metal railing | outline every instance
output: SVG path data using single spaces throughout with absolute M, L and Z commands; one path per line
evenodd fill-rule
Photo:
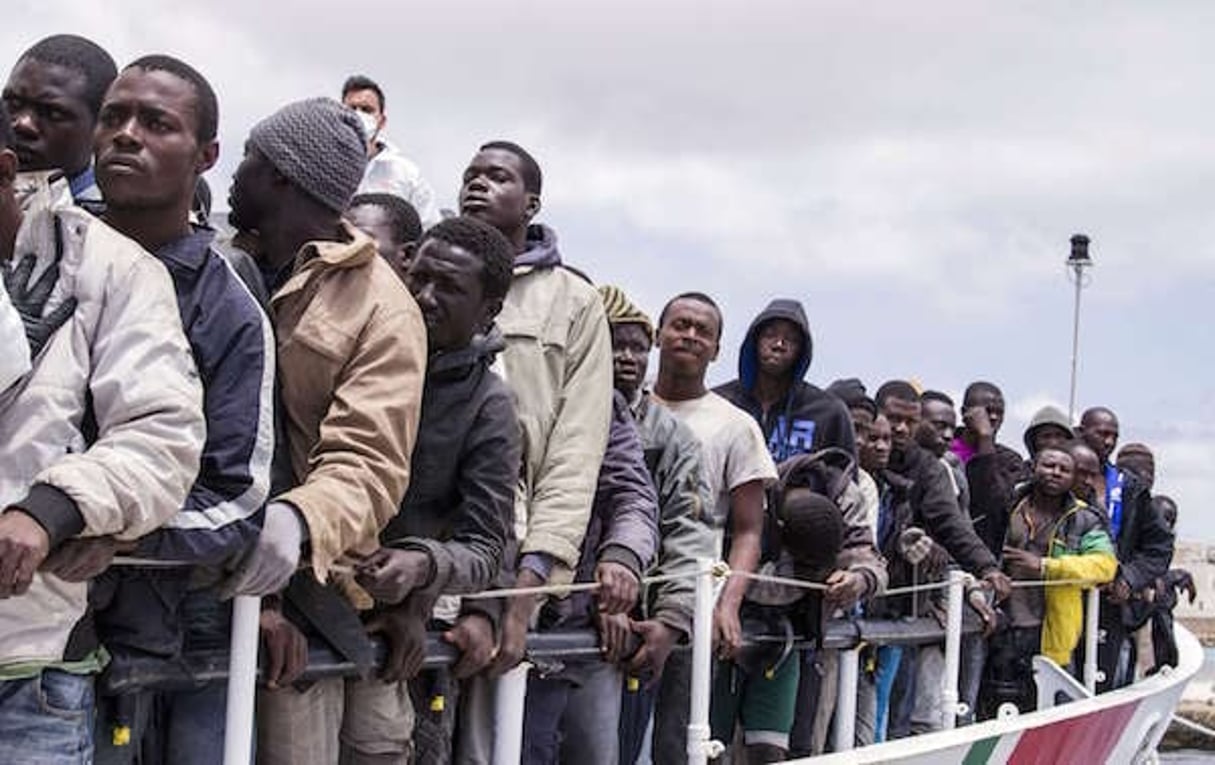
M 860 670 L 859 652 L 863 645 L 918 645 L 945 642 L 945 666 L 940 681 L 940 728 L 954 729 L 957 716 L 967 713 L 958 693 L 962 635 L 975 626 L 964 626 L 963 615 L 967 574 L 954 570 L 945 581 L 887 590 L 876 597 L 945 589 L 945 628 L 933 617 L 829 621 L 813 642 L 797 635 L 787 649 L 812 645 L 839 650 L 839 679 L 833 733 L 837 752 L 854 748 L 856 707 Z M 125 662 L 120 672 L 107 673 L 102 691 L 111 695 L 147 688 L 169 689 L 194 687 L 203 682 L 228 681 L 224 765 L 247 765 L 251 762 L 258 663 L 260 598 L 240 595 L 234 599 L 229 651 L 190 652 L 177 659 L 135 658 Z M 712 740 L 709 722 L 711 680 L 713 613 L 721 583 L 733 575 L 808 590 L 825 590 L 823 584 L 730 571 L 724 563 L 702 558 L 693 570 L 644 580 L 647 585 L 675 578 L 695 578 L 695 603 L 691 641 L 692 671 L 687 749 L 689 764 L 703 765 L 724 751 L 723 743 Z M 521 759 L 523 715 L 529 660 L 495 680 L 494 762 L 503 765 L 518 763 Z M 531 660 L 598 661 L 601 655 L 597 634 L 591 630 L 533 633 L 528 636 L 526 657 Z M 1100 678 L 1097 661 L 1099 591 L 1090 585 L 1086 594 L 1084 689 L 1092 695 Z M 303 679 L 359 675 L 355 664 L 322 647 L 311 647 Z M 434 633 L 428 635 L 424 668 L 448 667 L 458 661 L 458 652 Z M 525 594 L 560 594 L 597 589 L 593 582 L 522 589 L 488 591 L 471 597 L 496 598 Z M 789 636 L 745 632 L 745 643 L 790 642 Z M 1093 584 L 1074 580 L 1016 581 L 1018 587 Z M 381 663 L 387 649 L 375 640 L 377 664 Z M 129 560 L 122 563 L 140 565 L 144 562 Z

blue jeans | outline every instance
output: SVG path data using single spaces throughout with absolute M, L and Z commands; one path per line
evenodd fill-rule
M 92 719 L 95 681 L 91 675 L 76 675 L 47 668 L 38 677 L 0 682 L 0 762 L 27 765 L 81 765 L 92 762 Z
M 533 670 L 529 677 L 525 713 L 523 748 L 523 761 L 531 765 L 556 765 L 560 762 L 577 761 L 586 765 L 618 765 L 621 679 L 619 671 L 614 665 L 596 664 L 578 668 L 571 675 L 543 677 Z
M 893 686 L 901 664 L 904 651 L 903 646 L 881 646 L 878 650 L 877 666 L 874 679 L 876 691 L 874 722 L 874 740 L 879 743 L 887 740 L 888 727 Z

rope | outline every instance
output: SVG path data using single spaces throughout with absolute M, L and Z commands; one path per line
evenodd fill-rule
M 1191 729 L 1215 740 L 1215 731 L 1200 724 L 1176 714 L 1172 715 L 1172 721 L 1180 724 L 1184 727 Z
M 593 592 L 601 588 L 598 582 L 586 582 L 517 588 L 494 589 L 459 596 L 471 600 L 482 600 L 532 595 L 565 594 L 580 592 Z M 731 570 L 724 561 L 717 561 L 709 572 L 715 579 L 741 578 L 813 591 L 826 591 L 830 588 L 825 584 L 797 579 Z M 128 556 L 116 556 L 113 560 L 114 565 L 154 568 L 178 568 L 194 565 L 183 561 L 170 561 Z M 1060 579 L 1056 580 L 1016 580 L 1011 583 L 1014 588 L 1097 585 L 1096 581 L 1081 579 Z M 951 585 L 948 580 L 888 589 L 876 595 L 877 598 L 946 589 Z M 641 584 L 650 585 L 696 578 L 702 574 L 697 569 L 642 578 Z M 340 564 L 335 564 L 331 568 L 335 573 L 354 574 L 353 568 Z

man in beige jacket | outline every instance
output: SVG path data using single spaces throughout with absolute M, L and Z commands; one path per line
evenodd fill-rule
M 265 595 L 280 590 L 300 564 L 311 569 L 298 575 L 325 582 L 339 559 L 377 550 L 379 531 L 394 517 L 410 480 L 410 459 L 417 428 L 427 352 L 426 332 L 418 306 L 370 239 L 340 218 L 362 177 L 365 156 L 363 132 L 354 113 L 329 99 L 313 99 L 288 105 L 253 127 L 231 191 L 231 222 L 241 232 L 257 231 L 256 256 L 271 291 L 284 425 L 290 459 L 291 487 L 273 497 L 266 510 L 262 536 L 229 585 L 233 591 Z M 259 758 L 261 762 L 337 763 L 343 682 L 337 678 L 318 682 L 302 693 L 289 688 L 262 694 L 259 712 Z M 262 612 L 268 643 L 290 630 L 272 606 Z M 288 677 L 269 677 L 271 685 L 289 681 Z M 413 572 L 423 584 L 431 571 Z

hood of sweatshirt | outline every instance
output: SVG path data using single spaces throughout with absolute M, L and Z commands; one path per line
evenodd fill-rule
M 427 379 L 444 379 L 465 375 L 473 367 L 483 364 L 487 366 L 492 364 L 496 355 L 506 347 L 504 337 L 496 325 L 492 325 L 487 333 L 474 335 L 468 345 L 462 348 L 434 354 L 429 358 L 426 371 Z
M 1024 442 L 1027 448 L 1027 452 L 1032 456 L 1034 451 L 1032 445 L 1035 434 L 1041 429 L 1054 426 L 1070 434 L 1074 432 L 1066 414 L 1057 407 L 1047 405 L 1038 410 L 1033 416 L 1024 434 Z
M 763 324 L 776 319 L 785 319 L 795 324 L 801 331 L 803 338 L 801 354 L 793 370 L 793 377 L 795 381 L 803 379 L 811 363 L 813 344 L 807 318 L 800 302 L 792 299 L 775 299 L 755 317 L 748 330 L 739 352 L 739 379 L 743 387 L 750 392 L 757 382 L 759 366 L 758 359 L 757 336 Z
M 562 261 L 557 244 L 557 235 L 551 228 L 543 224 L 530 224 L 527 230 L 526 249 L 515 257 L 514 267 L 553 267 L 561 265 Z

